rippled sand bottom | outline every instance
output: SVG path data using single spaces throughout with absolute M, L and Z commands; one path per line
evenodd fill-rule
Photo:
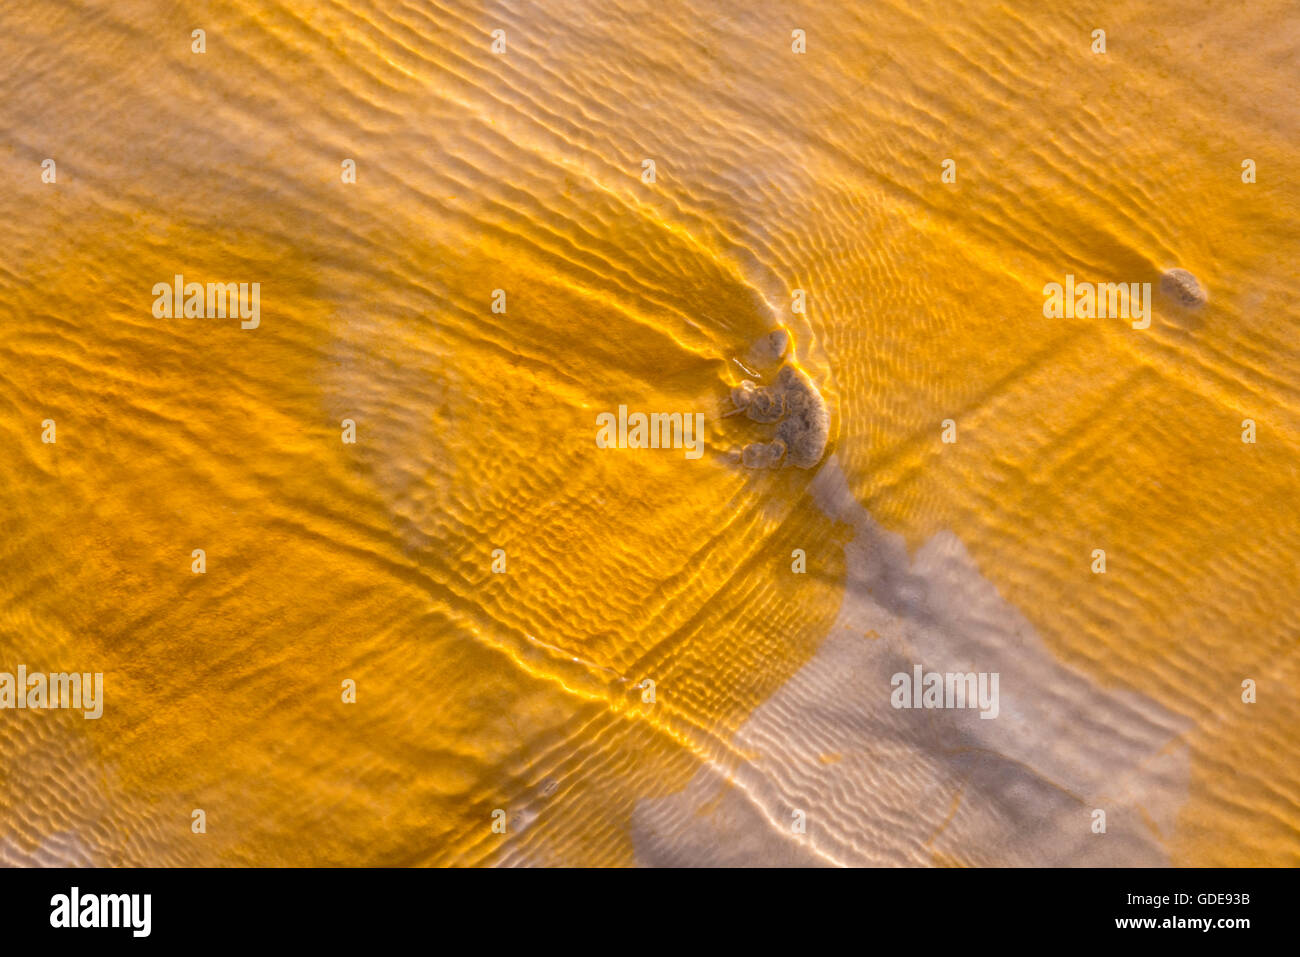
M 1297 453 L 1300 449 L 1295 72 L 1300 26 L 1293 5 L 1113 4 L 1085 15 L 1070 4 L 607 4 L 177 3 L 94 1 L 70 7 L 0 7 L 0 502 L 0 669 L 103 671 L 106 702 L 98 722 L 64 711 L 0 710 L 0 862 L 114 864 L 1300 864 Z M 743 469 L 737 452 L 757 434 L 745 416 L 725 417 L 748 345 L 781 325 L 831 414 L 830 448 L 818 469 Z M 1001 673 L 1000 716 L 891 708 L 890 676 L 913 666 Z M 1045 318 L 1043 286 L 1065 278 L 1153 284 L 1150 329 L 1119 319 Z M 596 416 L 619 408 L 706 415 L 705 452 L 597 448 Z M 152 288 L 178 274 L 199 282 L 260 282 L 261 322 L 154 316 Z M 1189 308 L 1159 288 L 1172 267 L 1195 275 L 1209 301 Z

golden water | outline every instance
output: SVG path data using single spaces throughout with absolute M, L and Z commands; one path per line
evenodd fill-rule
M 857 501 L 913 548 L 948 530 L 1056 657 L 1101 689 L 1129 690 L 1182 721 L 1189 773 L 1176 806 L 1148 809 L 1168 860 L 1184 864 L 1300 864 L 1297 453 L 1300 447 L 1297 11 L 1294 4 L 1070 3 L 457 3 L 40 1 L 0 7 L 0 585 L 0 669 L 104 671 L 105 715 L 0 711 L 0 860 L 151 864 L 632 864 L 637 803 L 679 793 L 700 769 L 762 761 L 732 742 L 747 718 L 814 658 L 844 600 L 847 526 L 816 507 L 805 470 L 747 472 L 732 459 L 751 424 L 718 417 L 738 376 L 730 360 L 767 329 L 785 324 L 834 414 L 831 450 Z M 1194 272 L 1211 297 L 1199 312 L 1156 298 L 1150 330 L 1116 319 L 1044 319 L 1042 286 L 1070 274 L 1095 281 L 1153 282 L 1174 265 Z M 618 408 L 707 413 L 706 455 L 595 448 L 595 414 Z M 261 322 L 153 317 L 151 288 L 179 273 L 196 282 L 261 282 Z M 976 840 L 931 856 L 937 864 L 999 861 L 1000 848 Z M 940 789 L 916 813 L 946 819 L 961 797 Z M 490 829 L 496 808 L 512 815 L 508 836 Z M 1107 574 L 1090 573 L 1092 549 L 1107 550 Z M 1244 678 L 1258 681 L 1258 703 L 1241 703 Z M 790 312 L 792 289 L 806 290 L 807 314 Z M 807 54 L 791 53 L 793 28 L 807 31 Z M 191 833 L 192 809 L 206 810 L 207 834 Z M 206 550 L 207 574 L 191 574 L 193 549 Z M 1090 52 L 1093 29 L 1106 29 L 1107 53 Z M 1257 421 L 1258 442 L 1241 442 L 1242 419 Z M 959 441 L 940 443 L 940 422 L 952 418 Z

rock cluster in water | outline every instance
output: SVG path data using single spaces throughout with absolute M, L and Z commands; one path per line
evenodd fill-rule
M 750 349 L 742 366 L 767 371 L 778 366 L 768 386 L 747 378 L 732 390 L 733 414 L 744 412 L 751 421 L 766 425 L 776 425 L 772 441 L 749 443 L 741 452 L 742 464 L 750 468 L 777 468 L 787 465 L 808 469 L 818 465 L 825 451 L 829 434 L 829 417 L 825 402 L 808 376 L 787 357 L 790 350 L 790 336 L 783 328 L 761 337 Z

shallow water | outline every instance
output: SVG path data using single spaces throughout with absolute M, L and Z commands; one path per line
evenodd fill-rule
M 1067 3 L 712 4 L 96 2 L 0 6 L 0 333 L 1 669 L 104 671 L 105 715 L 0 711 L 0 861 L 119 864 L 459 864 L 708 862 L 743 845 L 743 862 L 1055 863 L 1067 847 L 1091 863 L 1300 864 L 1296 600 L 1300 426 L 1295 147 L 1299 18 L 1293 4 L 1115 3 L 1086 16 Z M 753 424 L 725 414 L 748 346 L 783 325 L 833 416 L 824 469 L 745 470 L 735 459 Z M 1013 720 L 913 724 L 888 706 L 892 661 L 990 671 L 1022 645 L 1027 656 L 1003 694 L 1027 716 L 1071 715 L 1045 742 Z M 596 448 L 595 417 L 619 408 L 707 415 L 706 452 Z M 1045 318 L 1042 288 L 1065 279 L 1153 284 L 1150 328 L 1118 318 Z M 260 320 L 154 317 L 154 284 L 260 282 Z M 1198 310 L 1160 295 L 1161 274 L 1186 268 L 1209 296 Z M 1112 808 L 1105 847 L 1084 847 L 1092 808 Z M 882 651 L 845 645 L 862 620 Z M 796 799 L 812 825 L 796 838 L 786 825 Z

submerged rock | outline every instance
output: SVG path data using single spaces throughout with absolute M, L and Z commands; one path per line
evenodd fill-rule
M 778 467 L 786 463 L 802 468 L 811 468 L 819 463 L 824 453 L 829 435 L 829 415 L 824 401 L 807 375 L 792 364 L 782 366 L 771 386 L 763 387 L 747 380 L 733 390 L 732 398 L 737 408 L 732 412 L 745 411 L 749 419 L 761 424 L 776 424 L 774 440 L 769 443 L 757 442 L 746 445 L 742 451 L 742 463 L 749 468 Z
M 1179 267 L 1168 270 L 1161 276 L 1160 290 L 1184 307 L 1195 308 L 1204 305 L 1208 298 L 1206 293 L 1192 273 Z
M 744 380 L 739 386 L 732 390 L 732 399 L 737 411 L 743 410 L 752 421 L 768 424 L 779 421 L 785 415 L 785 405 L 783 396 L 768 389 L 760 387 L 750 380 Z
M 786 454 L 786 446 L 779 439 L 769 443 L 756 442 L 746 445 L 742 451 L 742 464 L 749 468 L 762 468 L 779 467 Z
M 783 396 L 786 414 L 777 426 L 776 437 L 786 446 L 786 459 L 799 468 L 811 468 L 819 463 L 825 450 L 829 435 L 829 415 L 824 401 L 807 375 L 792 365 L 782 366 L 772 389 Z
M 769 368 L 778 364 L 786 357 L 790 346 L 790 336 L 787 330 L 783 328 L 779 328 L 758 339 L 750 348 L 746 355 L 746 364 L 758 369 Z

